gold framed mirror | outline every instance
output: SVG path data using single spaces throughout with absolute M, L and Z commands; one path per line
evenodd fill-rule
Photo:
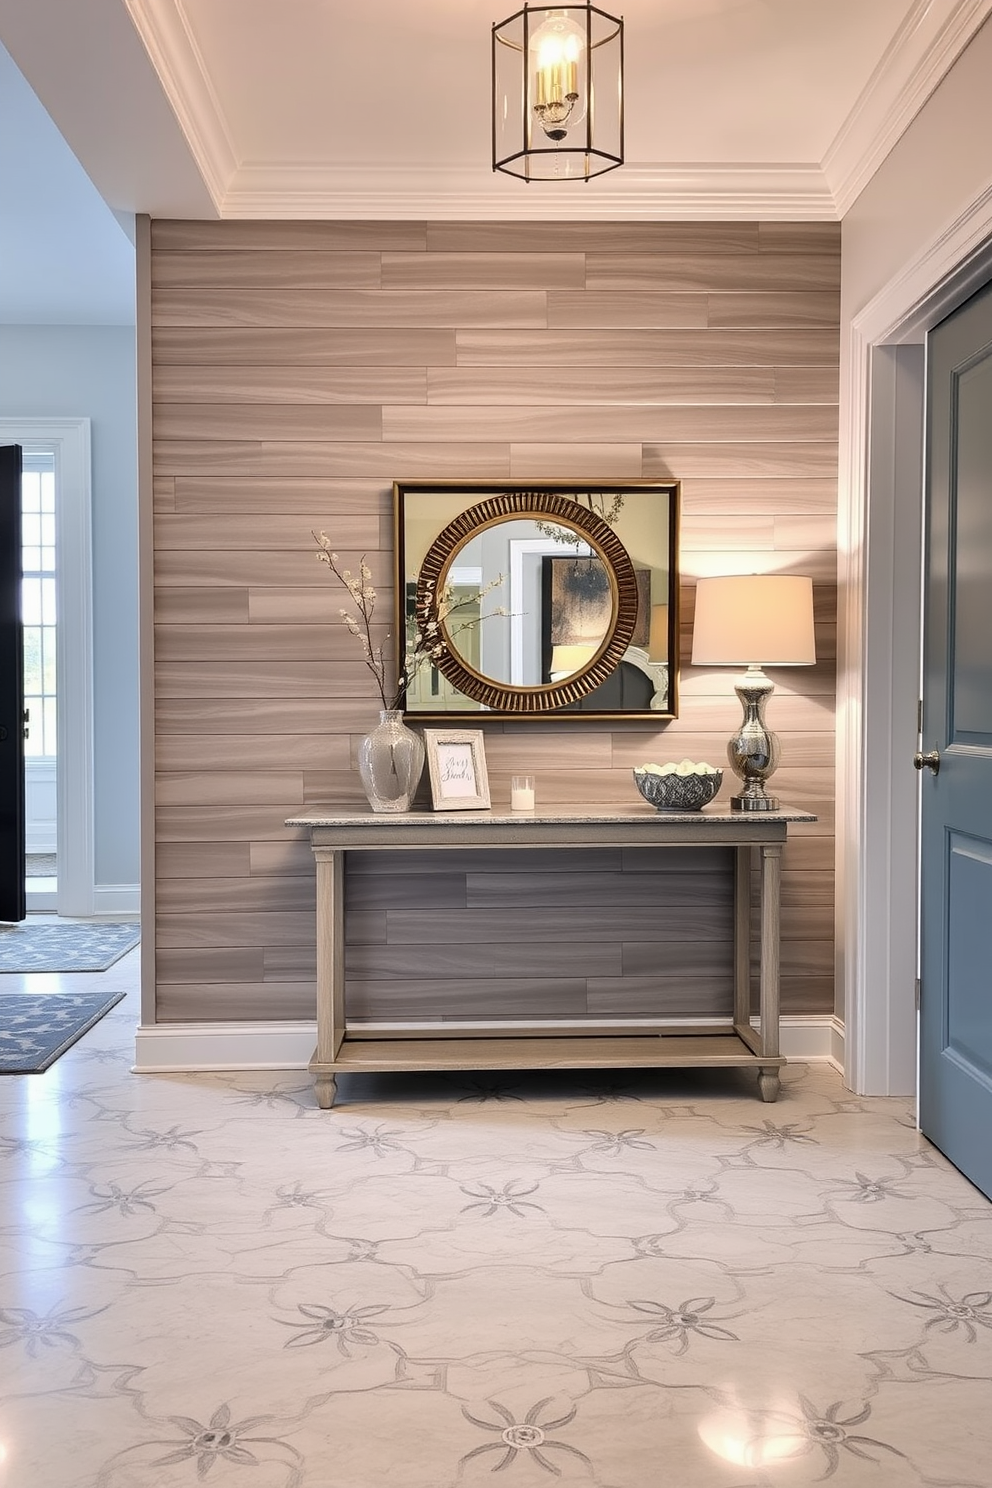
M 396 634 L 409 638 L 417 629 L 439 639 L 438 655 L 411 680 L 404 712 L 419 721 L 465 717 L 675 717 L 677 705 L 678 572 L 678 482 L 546 483 L 539 488 L 514 482 L 395 483 Z

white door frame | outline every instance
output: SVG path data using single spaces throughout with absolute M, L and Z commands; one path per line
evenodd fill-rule
M 56 492 L 57 818 L 58 872 L 56 910 L 61 915 L 85 917 L 94 914 L 95 855 L 94 848 L 92 547 L 90 418 L 0 418 L 0 441 L 19 444 L 26 450 L 55 450 Z
M 584 541 L 567 546 L 549 536 L 533 539 L 509 539 L 510 565 L 510 674 L 512 684 L 522 685 L 526 667 L 525 625 L 526 611 L 516 608 L 517 601 L 523 598 L 525 557 L 534 555 L 547 556 L 569 556 L 570 548 L 577 556 L 589 556 L 594 550 Z
M 916 865 L 917 778 L 911 766 L 920 670 L 922 503 L 922 462 L 911 491 L 907 491 L 906 451 L 922 430 L 923 385 L 913 366 L 881 349 L 922 343 L 925 333 L 992 277 L 992 185 L 919 253 L 854 317 L 842 353 L 842 411 L 838 540 L 839 622 L 837 797 L 838 858 L 837 979 L 844 996 L 847 1082 L 858 1094 L 915 1094 L 917 1044 L 914 987 L 917 940 Z

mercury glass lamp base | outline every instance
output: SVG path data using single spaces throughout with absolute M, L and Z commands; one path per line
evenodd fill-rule
M 766 792 L 766 783 L 776 769 L 780 754 L 778 737 L 767 727 L 764 718 L 764 706 L 775 686 L 757 665 L 753 665 L 734 687 L 743 709 L 743 717 L 737 732 L 728 743 L 728 758 L 732 768 L 742 782 L 742 789 L 730 802 L 731 811 L 744 813 L 774 812 L 780 810 L 780 801 Z
M 775 812 L 780 810 L 781 804 L 779 799 L 765 794 L 741 794 L 730 799 L 730 807 L 732 811 L 757 813 L 758 812 Z

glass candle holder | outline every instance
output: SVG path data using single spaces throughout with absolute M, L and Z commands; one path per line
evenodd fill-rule
M 515 811 L 534 811 L 536 803 L 535 776 L 527 774 L 511 776 L 511 809 Z

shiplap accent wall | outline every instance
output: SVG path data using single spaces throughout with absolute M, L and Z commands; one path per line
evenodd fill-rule
M 631 765 L 687 755 L 720 763 L 739 710 L 731 672 L 688 666 L 695 577 L 754 569 L 813 574 L 819 665 L 778 673 L 768 719 L 784 740 L 776 787 L 788 804 L 817 812 L 818 823 L 797 828 L 787 848 L 783 894 L 783 997 L 787 1012 L 833 1012 L 833 790 L 837 421 L 840 235 L 834 223 L 419 224 L 156 221 L 152 226 L 156 668 L 157 1019 L 180 1022 L 306 1018 L 314 1012 L 314 878 L 308 843 L 282 823 L 305 802 L 361 803 L 354 749 L 379 707 L 353 640 L 336 617 L 340 598 L 314 557 L 310 529 L 325 529 L 352 565 L 366 552 L 380 589 L 384 631 L 390 614 L 393 479 L 681 479 L 683 661 L 680 718 L 666 725 L 580 721 L 486 725 L 486 745 L 493 802 L 508 802 L 511 771 L 535 770 L 542 803 L 631 801 Z M 403 906 L 376 958 L 357 902 L 353 939 L 357 996 L 395 999 L 402 979 Z M 430 975 L 429 950 L 445 961 L 438 916 L 428 944 L 407 942 L 411 983 Z M 725 887 L 701 874 L 699 909 L 725 904 Z M 624 946 L 649 941 L 626 925 Z M 553 954 L 544 938 L 537 975 Z
M 447 1022 L 532 1018 L 586 1020 L 731 1017 L 733 1002 L 733 883 L 731 849 L 599 849 L 586 851 L 534 849 L 349 854 L 346 882 L 346 996 L 349 1020 L 372 1022 L 407 1021 L 411 1015 Z

